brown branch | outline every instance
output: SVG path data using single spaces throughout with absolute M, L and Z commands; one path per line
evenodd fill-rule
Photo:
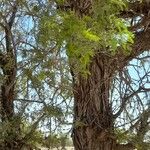
M 131 54 L 124 59 L 124 60 L 128 60 L 128 61 L 144 52 L 145 51 L 149 51 L 150 49 L 150 39 L 149 41 L 150 37 L 150 28 L 149 30 L 145 31 L 147 32 L 143 31 L 135 33 L 135 37 L 134 44 L 133 43 Z
M 148 126 L 150 125 L 148 121 L 150 117 L 150 107 L 142 113 L 140 118 L 139 121 L 139 126 L 137 130 L 137 136 L 140 140 L 144 142 L 144 136 L 148 131 L 150 127 Z
M 140 1 L 130 2 L 128 4 L 128 9 L 125 10 L 120 13 L 120 16 L 126 18 L 131 18 L 139 16 L 141 16 L 141 14 L 146 15 L 148 15 L 150 8 L 150 4 L 147 4 L 146 0 L 145 0 L 141 2 Z
M 31 103 L 38 103 L 43 104 L 45 102 L 37 100 L 24 99 L 16 99 L 13 101 L 18 101 Z
M 43 113 L 32 125 L 29 132 L 26 134 L 22 140 L 23 141 L 25 142 L 31 138 L 33 133 L 34 133 L 37 128 L 40 121 L 45 117 L 45 113 Z
M 119 65 L 120 69 L 121 69 L 128 64 L 128 62 L 145 51 L 146 51 L 150 50 L 150 26 L 149 28 L 150 20 L 150 4 L 146 4 L 148 3 L 145 1 L 141 3 L 142 2 L 137 1 L 128 3 L 129 8 L 121 12 L 119 16 L 122 18 L 128 18 L 132 19 L 138 17 L 136 16 L 141 16 L 141 21 L 134 21 L 134 25 L 130 27 L 129 28 L 130 31 L 134 33 L 135 37 L 134 39 L 134 43 L 132 46 L 132 50 L 130 54 L 131 55 L 126 56 L 120 52 L 117 55 L 116 53 L 116 58 L 118 58 Z
M 136 95 L 137 94 L 143 91 L 140 91 L 143 89 L 140 87 L 139 86 L 138 90 L 135 91 L 131 94 L 126 97 L 125 96 L 122 100 L 122 103 L 120 107 L 120 108 L 117 113 L 113 115 L 114 119 L 116 119 L 122 112 L 126 106 L 127 103 L 129 99 Z
M 117 59 L 118 70 L 123 70 L 121 69 L 125 67 L 123 66 L 126 66 L 129 62 L 130 61 L 134 58 L 139 55 L 145 51 L 149 51 L 150 49 L 150 30 L 149 28 L 146 32 L 144 31 L 140 31 L 135 33 L 134 43 L 131 48 L 132 49 L 129 55 L 122 54 L 124 53 L 121 50 L 116 53 L 116 56 L 113 58 L 118 58 Z M 114 63 L 116 63 L 116 60 L 114 59 Z
M 14 22 L 16 16 L 17 10 L 17 5 L 18 5 L 16 1 L 14 5 L 12 8 L 12 13 L 8 23 L 9 27 L 10 28 L 11 28 Z

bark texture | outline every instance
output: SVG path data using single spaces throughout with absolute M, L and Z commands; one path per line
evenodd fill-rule
M 75 100 L 74 109 L 74 122 L 73 137 L 74 145 L 76 150 L 112 150 L 115 145 L 115 139 L 113 131 L 113 118 L 111 110 L 112 110 L 111 107 L 109 99 L 109 90 L 111 85 L 111 81 L 114 73 L 114 67 L 112 65 L 109 57 L 103 55 L 97 54 L 93 59 L 91 64 L 90 65 L 89 70 L 91 74 L 89 75 L 87 79 L 85 79 L 81 76 L 79 76 L 77 80 L 74 84 L 74 96 Z
M 113 115 L 111 105 L 109 98 L 109 90 L 111 86 L 111 82 L 115 72 L 123 68 L 131 60 L 135 57 L 140 54 L 145 50 L 148 50 L 150 47 L 148 38 L 150 38 L 150 33 L 149 23 L 145 22 L 149 20 L 149 6 L 146 2 L 140 3 L 135 1 L 129 4 L 129 11 L 127 10 L 120 13 L 121 17 L 128 18 L 133 18 L 141 15 L 139 14 L 144 14 L 144 17 L 142 18 L 142 22 L 137 22 L 132 25 L 132 21 L 130 30 L 135 32 L 135 42 L 132 48 L 130 55 L 125 55 L 120 51 L 117 52 L 115 56 L 112 57 L 110 56 L 98 53 L 96 54 L 91 63 L 89 68 L 90 74 L 87 79 L 84 78 L 80 75 L 74 78 L 74 74 L 71 72 L 74 79 L 73 89 L 74 91 L 74 116 L 73 139 L 75 150 L 133 150 L 135 147 L 131 143 L 125 144 L 117 144 L 113 129 L 114 129 L 114 119 L 125 109 L 123 104 L 120 109 L 117 113 Z M 92 0 L 76 0 L 70 1 L 68 0 L 67 10 L 68 8 L 74 10 L 80 19 L 84 15 L 89 15 L 90 11 L 92 7 Z M 144 32 L 143 30 L 136 32 L 140 28 L 145 28 Z

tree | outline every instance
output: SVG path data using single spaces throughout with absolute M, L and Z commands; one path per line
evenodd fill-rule
M 50 133 L 54 130 L 63 128 L 59 124 L 66 124 L 66 118 L 68 115 L 71 107 L 69 108 L 67 107 L 70 102 L 70 98 L 71 92 L 66 90 L 66 86 L 70 84 L 70 80 L 67 80 L 68 66 L 63 65 L 63 69 L 62 66 L 66 60 L 62 58 L 58 55 L 50 52 L 55 51 L 55 45 L 51 45 L 51 47 L 45 47 L 38 43 L 37 33 L 38 25 L 39 20 L 44 13 L 46 17 L 47 11 L 53 11 L 51 3 L 47 3 L 50 10 L 45 10 L 45 6 L 44 2 L 23 0 L 2 0 L 0 4 L 0 74 L 0 149 L 16 149 L 20 150 L 28 144 L 35 146 L 36 143 L 32 142 L 32 138 L 34 138 L 36 131 L 40 127 L 41 123 Z M 24 122 L 30 124 L 30 130 L 28 127 L 28 131 L 24 133 L 22 129 Z M 59 59 L 61 59 L 61 63 L 57 63 Z M 58 81 L 56 81 L 56 77 L 61 79 Z M 65 74 L 66 78 L 60 77 Z M 61 93 L 63 89 L 65 92 Z
M 84 150 L 82 149 L 91 150 L 103 150 L 122 149 L 123 147 L 129 149 L 134 149 L 134 145 L 132 142 L 128 145 L 120 145 L 116 144 L 116 139 L 114 133 L 114 123 L 116 118 L 123 112 L 126 107 L 126 103 L 135 95 L 140 92 L 146 92 L 150 90 L 149 88 L 144 85 L 140 85 L 138 90 L 133 92 L 132 94 L 128 93 L 124 97 L 120 97 L 122 102 L 118 111 L 114 115 L 113 113 L 111 101 L 110 96 L 110 91 L 115 74 L 116 76 L 116 71 L 120 73 L 129 62 L 131 60 L 146 50 L 149 50 L 149 46 L 148 42 L 149 36 L 149 24 L 147 23 L 149 14 L 149 5 L 147 5 L 146 1 L 141 2 L 135 1 L 128 2 L 129 7 L 125 10 L 122 10 L 122 1 L 93 1 L 85 0 L 83 1 L 79 0 L 77 1 L 67 1 L 67 5 L 62 5 L 58 8 L 66 10 L 66 9 L 70 9 L 75 15 L 79 20 L 84 20 L 85 16 L 89 17 L 87 22 L 86 22 L 89 29 L 86 33 L 86 37 L 94 41 L 89 44 L 87 43 L 87 47 L 83 47 L 79 50 L 86 48 L 85 52 L 79 52 L 79 55 L 74 52 L 78 47 L 74 44 L 78 39 L 82 40 L 73 33 L 69 36 L 70 40 L 69 40 L 68 49 L 77 56 L 68 55 L 69 59 L 73 57 L 70 64 L 71 72 L 73 79 L 74 105 L 74 116 L 73 139 L 74 145 L 76 150 Z M 105 23 L 105 19 L 100 24 L 104 23 L 103 29 L 99 28 L 100 32 L 102 32 L 105 39 L 108 43 L 107 39 L 106 34 L 103 30 L 107 32 L 112 32 L 112 26 L 111 29 L 107 16 L 111 17 L 112 16 L 111 12 L 116 13 L 122 18 L 127 19 L 127 23 L 129 23 L 129 30 L 134 33 L 135 37 L 134 39 L 134 43 L 129 53 L 125 53 L 120 49 L 122 42 L 117 46 L 118 42 L 111 39 L 111 43 L 105 45 L 105 43 L 101 43 L 104 47 L 103 46 L 96 49 L 93 56 L 88 54 L 91 60 L 88 65 L 87 65 L 88 57 L 86 57 L 87 52 L 91 46 L 96 40 L 103 41 L 97 38 L 101 36 L 97 29 L 95 32 L 98 37 L 94 36 L 94 25 L 92 24 L 90 29 L 90 20 L 93 16 L 94 20 L 93 21 L 96 25 L 98 16 L 102 21 L 103 17 L 107 20 L 108 27 Z M 138 129 L 137 134 L 142 136 L 144 131 L 140 131 L 144 123 L 144 129 L 148 124 L 148 119 L 146 119 L 149 115 L 149 108 L 147 108 L 148 114 L 146 118 L 144 116 L 144 121 L 139 120 L 140 122 Z M 76 22 L 74 21 L 70 28 L 78 34 L 83 25 L 78 21 Z M 85 61 L 86 67 L 78 71 L 75 65 L 79 62 L 81 66 Z M 83 76 L 82 71 L 87 67 L 88 72 L 89 70 L 89 75 Z M 121 23 L 119 20 L 116 20 L 119 25 L 119 27 L 116 24 L 116 28 L 118 27 L 118 33 L 124 27 L 120 27 Z M 116 5 L 121 6 L 120 13 L 117 12 L 115 8 Z M 79 25 L 78 32 L 75 28 L 75 23 Z M 111 47 L 112 49 L 116 48 L 114 54 L 111 53 Z M 74 60 L 77 60 L 76 64 L 72 64 Z M 124 32 L 122 38 L 126 35 Z M 71 48 L 74 48 L 74 50 L 71 51 Z M 81 41 L 86 43 L 86 41 Z M 83 45 L 85 44 L 77 43 Z M 127 85 L 130 84 L 126 82 Z
M 21 149 L 32 136 L 39 124 L 46 118 L 50 119 L 50 132 L 52 128 L 52 120 L 55 124 L 60 124 L 65 121 L 66 113 L 63 107 L 70 104 L 65 100 L 74 97 L 74 118 L 72 135 L 74 145 L 76 150 L 92 150 L 134 149 L 135 147 L 139 149 L 148 147 L 149 118 L 150 110 L 148 101 L 149 95 L 149 79 L 150 71 L 148 66 L 149 50 L 149 6 L 146 2 L 114 0 L 99 0 L 95 1 L 87 0 L 49 1 L 45 0 L 41 1 L 29 1 L 25 0 L 19 1 L 15 1 L 3 0 L 1 6 L 2 10 L 0 14 L 2 19 L 0 23 L 1 37 L 0 65 L 1 69 L 0 76 L 1 74 L 1 123 L 3 127 L 7 123 L 12 126 L 15 119 L 19 117 L 19 124 L 9 130 L 6 131 L 7 135 L 2 142 L 6 149 Z M 23 117 L 33 120 L 30 131 L 24 135 L 21 135 L 21 125 Z M 29 105 L 32 103 L 38 103 L 38 109 L 32 110 L 35 105 Z M 28 19 L 28 27 L 24 28 L 26 25 L 25 20 Z M 143 67 L 142 74 L 138 71 Z M 131 66 L 134 73 L 130 73 Z M 25 114 L 33 114 L 28 117 Z M 26 112 L 30 108 L 29 113 Z M 7 137 L 11 137 L 10 141 Z M 133 62 L 130 61 L 134 58 Z

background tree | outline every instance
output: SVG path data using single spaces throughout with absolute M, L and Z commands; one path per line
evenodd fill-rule
M 33 147 L 37 144 L 32 141 L 38 128 L 41 130 L 45 130 L 51 134 L 55 131 L 61 130 L 63 126 L 62 124 L 67 124 L 67 118 L 71 108 L 70 102 L 72 93 L 67 89 L 71 82 L 68 79 L 68 66 L 66 66 L 66 58 L 60 56 L 62 55 L 54 50 L 58 47 L 54 42 L 47 47 L 39 43 L 37 35 L 40 18 L 49 14 L 50 12 L 54 12 L 53 3 L 41 1 L 11 0 L 1 0 L 0 7 L 0 110 L 0 149 L 13 149 L 20 150 L 28 144 Z M 28 131 L 24 132 L 22 125 L 25 121 L 29 126 Z

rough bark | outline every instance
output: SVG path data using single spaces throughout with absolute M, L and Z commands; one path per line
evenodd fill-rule
M 114 68 L 111 63 L 111 59 L 106 56 L 98 54 L 93 58 L 93 59 L 91 64 L 89 68 L 89 70 L 91 74 L 86 79 L 81 76 L 79 76 L 77 80 L 74 84 L 74 97 L 75 101 L 74 108 L 74 120 L 73 137 L 74 145 L 76 150 L 112 150 L 115 145 L 115 139 L 113 131 L 113 120 L 109 98 L 109 91 L 111 83 L 112 78 L 114 73 Z
M 112 111 L 111 103 L 109 97 L 109 93 L 112 81 L 118 67 L 118 62 L 115 57 L 110 57 L 107 55 L 97 53 L 94 58 L 93 58 L 89 68 L 90 74 L 86 79 L 80 75 L 76 78 L 72 73 L 74 80 L 73 88 L 74 92 L 74 120 L 73 133 L 72 133 L 75 150 L 121 150 L 119 149 L 126 150 L 133 150 L 135 147 L 131 144 L 117 144 L 114 129 L 114 122 L 115 116 Z M 120 69 L 125 65 L 125 61 L 124 63 L 120 65 Z
M 121 50 L 117 52 L 116 55 L 111 58 L 106 55 L 103 55 L 99 53 L 96 54 L 92 61 L 89 68 L 90 74 L 86 79 L 79 75 L 76 78 L 72 72 L 74 80 L 73 88 L 74 92 L 74 116 L 73 139 L 75 150 L 133 150 L 135 147 L 131 144 L 117 144 L 115 136 L 113 131 L 114 127 L 113 125 L 114 121 L 113 118 L 115 118 L 112 112 L 111 104 L 109 98 L 109 91 L 111 84 L 112 79 L 116 71 L 122 69 L 131 60 L 135 57 L 140 54 L 145 50 L 147 50 L 150 48 L 148 40 L 150 37 L 150 29 L 148 28 L 149 24 L 148 25 L 143 22 L 142 26 L 146 27 L 146 32 L 142 30 L 141 32 L 135 32 L 136 31 L 141 28 L 141 23 L 136 25 L 136 29 L 133 27 L 131 28 L 135 33 L 135 42 L 133 45 L 130 55 L 124 55 Z M 89 0 L 84 0 L 82 1 L 78 0 L 76 1 L 68 2 L 70 9 L 73 10 L 81 17 L 84 15 L 88 15 L 89 10 L 93 2 Z M 131 7 L 135 5 L 133 3 L 128 7 L 133 9 L 133 12 L 130 8 L 130 13 L 127 11 L 122 12 L 121 16 L 128 15 L 128 19 L 132 15 L 133 18 L 143 12 L 144 12 L 146 16 L 149 12 L 149 6 L 147 6 L 145 2 L 139 5 L 136 1 L 136 7 Z M 83 13 L 81 8 L 88 9 Z M 82 7 L 82 3 L 87 4 L 86 7 Z M 122 111 L 118 112 L 121 113 Z

